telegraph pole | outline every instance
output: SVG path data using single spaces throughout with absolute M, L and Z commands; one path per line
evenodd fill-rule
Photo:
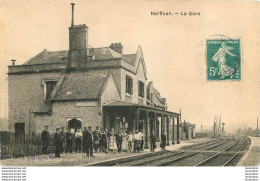
M 259 126 L 258 121 L 258 116 L 257 119 L 257 138 L 258 136 L 258 128 L 259 130 L 258 124 Z

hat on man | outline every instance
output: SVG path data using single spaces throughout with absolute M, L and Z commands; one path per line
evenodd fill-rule
M 91 129 L 91 126 L 89 126 L 88 129 Z
M 60 130 L 60 128 L 56 128 L 56 131 Z

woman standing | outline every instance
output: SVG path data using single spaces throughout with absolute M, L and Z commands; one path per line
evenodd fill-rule
M 117 148 L 116 140 L 114 128 L 111 128 L 111 130 L 109 140 L 109 150 L 112 150 L 114 154 L 116 152 Z
M 127 133 L 126 135 L 125 131 L 124 129 L 121 135 L 122 135 L 122 151 L 125 151 L 126 152 L 128 148 Z
M 132 133 L 132 132 L 131 130 L 127 136 L 128 145 L 128 149 L 131 153 L 132 151 L 132 145 L 134 137 Z

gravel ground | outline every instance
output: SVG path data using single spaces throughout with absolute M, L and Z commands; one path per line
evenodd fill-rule
M 247 151 L 239 162 L 238 162 L 237 166 L 259 166 L 260 164 L 260 137 L 250 137 L 251 141 L 251 144 L 248 151 Z
M 200 153 L 196 155 L 195 156 L 186 158 L 177 162 L 170 164 L 170 166 L 193 166 L 202 161 L 214 155 L 216 153 Z
M 95 157 L 86 157 L 86 154 L 78 154 L 74 153 L 70 154 L 63 154 L 62 153 L 61 158 L 54 158 L 54 155 L 43 155 L 31 157 L 25 157 L 9 159 L 0 160 L 0 165 L 5 166 L 80 166 L 92 163 L 123 157 L 132 156 L 137 155 L 138 153 L 128 153 L 124 152 L 122 153 L 111 154 L 98 153 L 94 153 Z M 181 147 L 212 140 L 209 138 L 201 138 L 203 139 L 182 140 L 181 139 L 181 144 L 177 144 L 168 146 L 165 148 L 168 150 L 174 151 L 172 150 L 177 150 Z M 149 150 L 144 150 L 146 151 L 141 152 L 138 154 L 148 153 L 149 153 Z M 159 145 L 156 150 L 156 151 L 160 151 Z
M 14 159 L 1 160 L 1 165 L 4 166 L 78 166 L 96 162 L 104 160 L 112 159 L 121 157 L 132 156 L 138 154 L 138 153 L 129 153 L 124 152 L 122 153 L 118 153 L 114 154 L 110 153 L 111 154 L 99 153 L 94 153 L 94 157 L 86 157 L 86 154 L 78 154 L 74 153 L 70 154 L 63 154 L 62 153 L 61 158 L 54 158 L 54 155 L 49 155 L 30 157 L 25 157 Z M 141 152 L 139 153 L 139 154 L 143 153 Z

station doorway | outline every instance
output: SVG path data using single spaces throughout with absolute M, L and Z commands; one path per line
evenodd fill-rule
M 72 118 L 68 119 L 68 127 L 66 127 L 70 130 L 71 130 L 72 133 L 74 133 L 78 130 L 76 129 L 82 129 L 82 123 L 81 119 L 77 118 Z

